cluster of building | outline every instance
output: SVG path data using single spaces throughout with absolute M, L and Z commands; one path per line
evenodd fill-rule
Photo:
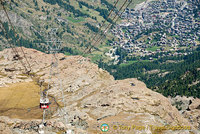
M 110 45 L 114 47 L 120 47 L 128 52 L 129 54 L 142 56 L 155 54 L 157 52 L 162 52 L 172 50 L 176 51 L 177 50 L 188 47 L 192 48 L 198 45 L 198 41 L 200 38 L 200 12 L 196 3 L 198 3 L 197 0 L 161 0 L 157 1 L 152 1 L 142 4 L 138 7 L 134 9 L 126 9 L 122 16 L 125 21 L 114 28 L 110 31 L 118 38 L 118 41 L 113 41 Z M 155 45 L 157 49 L 152 51 L 147 48 L 155 47 Z

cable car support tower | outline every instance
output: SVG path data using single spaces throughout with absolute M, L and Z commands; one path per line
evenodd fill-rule
M 55 83 L 52 83 L 52 78 L 57 76 L 57 78 L 59 81 L 57 88 L 60 88 L 62 97 L 62 101 L 64 105 L 64 111 L 61 112 L 66 114 L 62 116 L 67 124 L 66 111 L 66 105 L 64 97 L 64 93 L 62 85 L 62 81 L 63 80 L 59 79 L 59 70 L 58 65 L 59 61 L 57 55 L 57 54 L 61 49 L 61 45 L 63 42 L 59 40 L 58 41 L 56 37 L 57 35 L 57 28 L 52 28 L 48 35 L 49 40 L 45 42 L 47 43 L 47 47 L 46 45 L 49 54 L 52 54 L 51 64 L 50 67 L 49 76 L 48 85 L 47 89 L 41 90 L 40 104 L 40 108 L 43 109 L 43 116 L 42 123 L 39 128 L 39 132 L 40 134 L 44 134 L 45 119 L 47 112 L 46 114 L 46 110 L 48 110 L 50 102 L 49 101 L 48 94 L 48 90 L 52 89 L 51 88 L 51 84 L 52 86 L 56 86 Z M 39 85 L 42 87 L 42 84 Z

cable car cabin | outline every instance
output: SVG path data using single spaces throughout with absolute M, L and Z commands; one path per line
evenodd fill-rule
M 40 108 L 43 109 L 48 109 L 49 107 L 49 99 L 47 98 L 41 98 L 40 101 Z

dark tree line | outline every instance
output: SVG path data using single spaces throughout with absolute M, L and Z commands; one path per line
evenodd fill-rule
M 95 8 L 94 6 L 88 4 L 88 3 L 81 1 L 77 1 L 79 2 L 79 6 L 82 7 L 82 5 L 87 7 L 88 8 L 93 9 L 99 12 L 100 17 L 101 16 L 106 20 L 111 23 L 113 23 L 111 19 L 109 18 L 108 17 L 109 11 L 106 9 L 98 8 L 100 7 Z M 109 10 L 109 7 L 113 4 L 111 4 L 107 2 L 108 6 L 107 4 L 108 8 Z M 105 1 L 104 4 L 106 3 Z
M 105 0 L 101 0 L 101 3 L 106 5 L 110 11 L 111 10 L 115 7 L 107 1 Z
M 57 4 L 61 7 L 65 9 L 70 12 L 72 12 L 75 17 L 89 17 L 89 15 L 80 11 L 81 10 L 76 9 L 72 6 L 70 5 L 68 1 L 66 2 L 61 1 L 63 0 L 42 0 L 45 2 L 49 3 L 53 5 Z
M 89 23 L 85 23 L 85 24 L 88 28 L 94 32 L 98 32 L 100 30 L 95 26 L 94 26 Z
M 35 35 L 39 38 L 36 40 L 34 40 L 32 41 L 28 39 L 22 38 L 24 37 L 19 37 L 18 33 L 16 37 L 14 34 L 15 33 L 11 28 L 10 30 L 9 26 L 7 22 L 3 24 L 6 30 L 6 32 L 1 31 L 0 34 L 0 36 L 4 37 L 8 40 L 10 41 L 8 43 L 15 45 L 19 47 L 22 46 L 28 48 L 32 48 L 43 52 L 47 52 L 47 47 L 43 45 L 40 45 L 43 43 L 44 45 L 45 42 L 43 37 L 38 34 Z M 67 47 L 62 48 L 59 52 L 66 54 L 65 53 L 67 52 L 73 55 L 77 55 L 78 53 L 79 52 L 72 50 L 74 49 Z M 1 47 L 0 49 L 2 49 Z
M 138 61 L 132 64 L 123 66 L 117 65 L 108 65 L 104 63 L 104 65 L 100 60 L 99 65 L 100 67 L 104 66 L 104 68 L 108 71 L 117 79 L 133 78 L 137 78 L 140 80 L 144 81 L 148 88 L 150 88 L 161 93 L 165 96 L 174 96 L 178 95 L 191 96 L 200 98 L 200 65 L 200 47 L 199 47 L 191 54 L 185 56 L 163 57 L 157 60 L 153 61 L 143 62 L 145 61 Z M 157 73 L 146 73 L 149 71 L 154 70 L 156 69 L 161 71 Z M 168 60 L 178 61 L 174 63 L 169 63 L 165 62 Z

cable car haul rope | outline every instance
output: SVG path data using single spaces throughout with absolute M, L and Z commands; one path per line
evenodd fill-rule
M 3 31 L 5 32 L 8 38 L 8 40 L 7 38 L 9 44 L 10 44 L 11 49 L 12 47 L 12 50 L 14 53 L 15 54 L 14 57 L 18 57 L 20 56 L 18 50 L 15 48 L 16 44 L 16 43 L 18 40 L 15 42 L 14 40 L 13 44 L 14 42 L 14 46 L 13 47 L 10 43 L 11 41 L 12 40 L 9 36 L 8 31 L 7 32 L 4 26 L 2 21 L 0 19 L 0 24 L 2 25 L 2 29 L 1 27 L 2 31 Z M 28 64 L 28 67 L 26 67 L 25 62 L 24 64 L 21 58 L 20 61 L 22 65 L 25 69 L 27 74 L 31 74 L 30 73 L 32 69 L 31 70 L 31 66 L 28 60 L 22 47 L 20 47 L 21 50 L 23 54 L 23 56 L 25 59 L 26 60 L 26 64 Z M 3 0 L 0 0 L 2 6 L 8 20 L 9 24 L 10 24 L 12 29 L 14 33 L 15 39 L 17 36 L 17 35 L 14 27 L 10 19 L 7 10 L 6 12 L 5 3 Z
M 56 68 L 57 72 L 58 70 L 58 61 L 59 61 L 56 55 L 61 48 L 61 44 L 62 42 L 57 40 L 56 38 L 57 34 L 56 35 L 57 30 L 53 29 L 52 29 L 50 33 L 51 38 L 50 41 L 47 41 L 47 48 L 49 48 L 49 53 L 52 54 L 52 58 L 50 66 L 49 75 L 48 87 L 47 88 L 43 90 L 43 88 L 44 80 L 38 80 L 40 88 L 40 100 L 39 107 L 43 110 L 43 114 L 42 123 L 39 127 L 39 133 L 43 134 L 44 132 L 45 120 L 46 114 L 46 110 L 50 108 L 50 102 L 48 94 L 48 90 L 50 90 L 52 82 L 53 72 L 53 68 Z M 12 41 L 12 39 L 9 35 L 8 32 L 5 27 L 3 22 L 0 19 L 0 28 L 8 42 L 9 46 L 12 50 L 13 54 L 13 59 L 15 60 L 19 60 L 28 75 L 34 80 L 33 75 L 30 75 L 32 70 L 32 68 L 30 64 L 22 47 L 20 45 L 20 49 L 22 53 L 22 58 L 16 47 L 18 45 L 16 45 L 19 40 L 19 37 L 16 41 Z M 96 33 L 93 37 L 91 41 L 91 45 L 94 41 L 94 45 L 89 46 L 83 51 L 83 55 L 89 52 L 91 52 L 91 49 L 98 45 L 98 44 L 102 39 L 103 37 L 107 32 L 118 20 L 121 16 L 125 10 L 132 2 L 132 0 L 125 0 L 121 7 L 120 8 L 115 14 L 115 16 L 111 19 L 113 23 L 108 24 L 106 28 L 105 28 L 103 32 L 101 31 L 104 26 L 106 21 L 105 20 L 99 29 L 100 33 L 101 34 Z M 2 0 L 0 0 L 2 6 L 9 24 L 10 25 L 15 37 L 15 39 L 18 35 L 16 32 L 14 25 L 12 23 L 8 13 L 5 7 L 5 2 Z M 61 93 L 62 99 L 63 105 L 64 103 L 63 114 L 63 118 L 66 122 L 67 124 L 67 117 L 66 106 L 64 98 L 64 94 L 62 84 L 62 80 L 60 80 L 59 86 Z M 115 4 L 109 14 L 107 18 L 108 20 L 112 13 L 116 8 L 119 2 L 119 0 L 116 0 Z M 22 60 L 25 59 L 25 61 Z

